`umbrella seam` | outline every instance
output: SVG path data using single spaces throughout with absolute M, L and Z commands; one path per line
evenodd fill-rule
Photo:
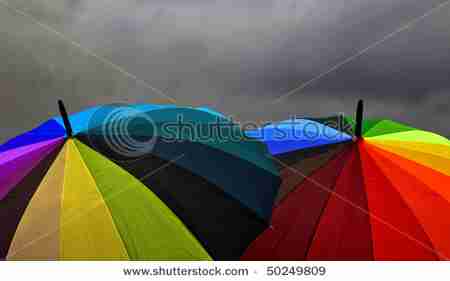
M 306 175 L 298 182 L 293 185 L 297 186 L 303 183 L 306 179 L 306 177 L 310 177 L 311 176 L 319 170 L 323 168 L 327 165 L 327 163 L 334 160 L 342 154 L 340 153 L 344 153 L 343 149 L 344 150 L 346 150 L 348 147 L 345 146 L 349 144 L 342 143 L 345 145 L 341 148 L 341 149 L 337 151 L 322 165 L 317 167 L 310 175 Z M 287 198 L 289 193 L 294 191 L 298 188 L 294 188 L 285 195 L 277 204 L 278 205 L 282 204 Z M 290 165 L 291 167 L 295 165 Z
M 440 253 L 436 248 L 431 239 L 426 231 L 422 226 L 423 225 L 418 224 L 418 225 L 428 239 L 433 249 L 426 249 L 430 251 L 439 259 L 442 257 L 448 260 L 448 258 Z M 417 221 L 419 224 L 420 220 L 419 219 L 413 210 L 410 206 L 402 197 L 400 193 L 393 183 L 389 178 L 385 176 L 385 179 L 391 183 L 392 187 L 394 187 L 394 191 L 398 194 L 400 199 L 408 209 Z M 403 169 L 395 163 L 389 159 L 385 159 L 385 157 L 381 156 L 386 161 L 388 161 L 393 165 L 397 167 L 416 180 L 421 183 L 425 185 L 428 185 L 425 183 L 414 175 Z M 440 194 L 429 188 L 428 189 L 429 191 L 439 197 L 445 201 L 450 203 L 449 200 L 446 199 L 440 195 Z M 378 160 L 377 162 L 369 153 L 369 155 L 374 162 L 378 164 Z M 375 148 L 375 149 L 379 149 L 384 151 L 383 149 L 376 147 Z M 399 156 L 402 158 L 404 157 Z
M 390 224 L 389 223 L 368 211 L 363 209 L 362 207 L 355 204 L 346 198 L 338 194 L 337 194 L 331 190 L 317 182 L 311 179 L 308 179 L 320 187 L 328 192 L 334 193 L 336 197 L 348 204 L 364 213 L 368 214 L 369 215 L 373 218 L 399 233 L 409 239 L 415 242 L 419 245 L 426 249 L 436 253 L 438 253 L 429 247 L 408 234 L 403 232 L 394 226 Z M 293 170 L 300 174 L 301 174 L 301 172 L 297 170 Z M 446 260 L 447 258 L 443 255 L 439 253 L 439 255 L 443 256 Z
M 128 248 L 120 232 L 117 227 L 117 223 L 112 214 L 110 207 L 107 203 L 107 201 L 103 195 L 103 194 L 99 188 L 94 176 L 91 171 L 86 162 L 82 154 L 79 150 L 76 144 L 74 142 L 74 146 L 79 155 L 82 162 L 83 166 L 85 166 L 86 170 L 89 174 L 95 184 L 95 188 L 100 196 L 100 199 L 98 205 L 100 205 L 104 204 L 107 210 L 108 210 L 108 214 L 112 221 L 112 225 L 114 228 L 116 233 L 117 233 L 122 245 L 126 251 L 126 253 L 128 260 L 130 260 L 130 256 L 128 250 Z
M 275 244 L 273 248 L 276 248 L 283 239 L 287 236 L 289 231 L 285 231 L 285 232 L 278 240 Z M 327 198 L 318 220 L 319 221 L 324 209 L 325 209 L 328 201 L 331 196 L 327 196 L 329 197 Z M 304 259 L 305 257 L 305 260 L 309 251 L 310 246 L 309 244 L 306 248 Z M 305 180 L 309 180 L 309 176 L 302 175 L 298 170 L 296 173 L 299 173 Z M 312 236 L 309 240 L 311 241 L 311 245 L 314 237 L 314 232 L 313 230 Z M 279 162 L 280 164 L 285 165 L 285 164 L 276 158 L 272 158 L 275 160 Z M 340 156 L 346 152 L 342 152 L 337 155 L 336 154 L 336 158 Z M 286 168 L 290 169 L 294 169 L 292 167 L 288 166 L 286 166 Z M 339 175 L 343 168 L 343 166 L 341 170 L 339 173 Z M 316 227 L 317 226 L 314 226 L 314 230 Z M 337 178 L 339 176 L 338 174 Z M 315 224 L 318 225 L 318 223 Z

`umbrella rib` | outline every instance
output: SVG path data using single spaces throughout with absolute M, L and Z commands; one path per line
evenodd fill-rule
M 320 212 L 317 222 L 314 227 L 314 230 L 308 242 L 306 251 L 305 252 L 305 260 L 310 251 L 314 242 L 315 233 L 316 233 L 319 227 L 320 221 L 324 215 L 326 209 L 328 204 L 331 199 L 331 196 L 328 196 L 324 205 L 321 211 Z M 337 181 L 344 171 L 345 163 L 341 168 L 334 182 L 336 184 Z M 305 180 L 308 180 L 309 176 L 308 178 L 305 174 Z M 332 190 L 328 188 L 328 189 L 332 191 Z
M 449 260 L 449 258 L 442 254 L 438 251 L 415 238 L 409 234 L 402 231 L 388 222 L 370 212 L 362 207 L 354 203 L 348 199 L 332 190 L 323 185 L 315 180 L 305 175 L 296 169 L 288 165 L 276 158 L 271 155 L 267 155 L 272 159 L 277 162 L 284 167 L 301 176 L 323 190 L 332 194 L 345 203 L 369 216 L 409 239 L 425 249 L 435 254 L 439 257 L 445 260 Z
M 309 252 L 313 242 L 315 236 L 314 234 L 318 227 L 319 223 L 319 222 L 325 211 L 327 205 L 330 199 L 330 195 L 325 201 L 326 201 L 323 208 L 321 210 L 318 219 L 317 223 L 314 226 L 314 230 L 311 236 L 308 240 L 307 247 L 305 253 L 305 257 L 307 256 Z M 339 151 L 330 159 L 336 159 L 341 156 L 348 151 Z M 280 237 L 274 247 L 278 247 L 276 246 L 281 243 L 282 239 L 284 239 L 287 235 L 287 233 Z M 303 181 L 298 184 L 303 184 L 305 179 L 307 179 L 307 175 L 303 175 Z M 344 167 L 342 167 L 339 172 L 336 178 L 337 179 L 342 172 L 342 171 Z M 283 200 L 286 200 L 288 196 L 286 194 L 286 196 Z M 290 166 L 286 168 L 290 168 L 294 169 L 294 168 Z M 345 150 L 345 146 L 344 148 L 341 150 Z M 278 159 L 277 157 L 277 160 L 282 161 Z M 279 203 L 280 205 L 282 201 Z M 273 227 L 272 224 L 271 227 Z
M 348 144 L 344 143 L 342 143 L 344 146 L 340 148 L 336 148 L 336 150 L 332 156 L 327 160 L 326 160 L 324 164 L 321 165 L 314 169 L 315 170 L 323 168 L 325 165 L 326 167 L 327 162 L 337 158 L 342 153 L 344 153 L 346 149 Z M 287 195 L 289 192 L 286 194 L 285 194 L 283 198 L 280 199 L 280 201 L 278 201 L 277 205 L 281 204 L 287 197 Z M 304 182 L 304 178 L 302 179 L 292 185 L 297 186 L 303 183 Z M 313 170 L 310 174 L 310 175 L 314 174 L 314 172 Z M 296 189 L 295 186 L 293 190 L 290 191 L 292 191 Z M 276 158 L 279 159 L 281 158 Z

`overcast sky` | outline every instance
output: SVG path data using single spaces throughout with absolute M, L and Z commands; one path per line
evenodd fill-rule
M 281 120 L 293 114 L 316 116 L 324 116 L 342 112 L 352 115 L 358 98 L 366 99 L 366 116 L 394 119 L 450 137 L 450 4 L 421 17 L 444 0 L 153 0 L 130 0 L 126 1 L 106 0 L 0 0 L 0 135 L 0 141 L 31 128 L 57 113 L 56 100 L 62 97 L 72 112 L 94 104 L 118 102 L 166 102 L 156 92 L 77 47 L 73 43 L 106 59 L 175 99 L 179 105 L 209 106 L 243 121 Z M 273 100 L 325 72 L 344 61 L 349 62 L 278 102 Z M 417 18 L 413 25 L 379 44 L 373 44 Z M 368 51 L 353 60 L 347 59 L 370 46 Z M 18 14 L 14 9 L 31 15 L 41 26 L 28 17 Z M 59 35 L 47 30 L 44 25 L 52 27 Z M 7 8 L 1 3 L 9 3 L 15 9 Z

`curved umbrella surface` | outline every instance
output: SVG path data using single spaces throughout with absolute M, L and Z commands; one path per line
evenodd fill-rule
M 169 130 L 167 125 L 188 125 L 205 132 L 210 126 L 210 122 L 219 120 L 238 134 L 239 129 L 222 115 L 208 109 L 162 105 L 141 104 L 125 106 L 111 105 L 91 108 L 68 117 L 73 137 L 67 136 L 63 118 L 56 117 L 0 146 L 0 216 L 2 220 L 2 233 L 0 237 L 0 257 L 4 259 L 33 260 L 91 260 L 188 260 L 237 259 L 250 242 L 266 227 L 280 180 L 275 166 L 265 157 L 266 149 L 264 144 L 248 138 L 239 138 L 237 142 L 214 136 L 200 138 L 203 134 L 193 137 L 192 130 Z
M 333 117 L 320 119 L 305 119 L 299 129 L 307 132 L 305 125 L 309 122 L 322 124 L 329 131 L 337 130 L 342 133 L 329 138 L 319 132 L 314 140 L 297 142 L 294 138 L 280 139 L 276 145 L 287 149 L 272 154 L 278 164 L 283 181 L 274 210 L 271 227 L 253 242 L 241 259 L 248 260 L 446 260 L 450 258 L 450 219 L 446 215 L 450 210 L 450 141 L 444 137 L 389 120 L 367 120 L 361 123 L 362 138 L 351 137 L 353 119 Z

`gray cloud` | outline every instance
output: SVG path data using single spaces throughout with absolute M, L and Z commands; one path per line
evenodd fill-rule
M 356 99 L 363 98 L 367 101 L 367 115 L 394 119 L 450 136 L 448 123 L 450 114 L 450 84 L 448 77 L 450 66 L 450 55 L 448 48 L 450 41 L 450 8 L 444 8 L 410 29 L 398 35 L 359 58 L 282 102 L 262 108 L 258 106 L 272 100 L 326 70 L 383 37 L 405 23 L 422 14 L 443 0 L 422 1 L 418 0 L 379 1 L 361 0 L 231 0 L 227 1 L 201 0 L 137 0 L 124 2 L 108 0 L 89 1 L 85 0 L 15 0 L 14 5 L 65 34 L 69 38 L 122 66 L 130 72 L 177 99 L 180 104 L 208 105 L 244 120 L 269 120 L 285 118 L 294 113 L 319 116 L 339 112 L 352 113 Z M 126 101 L 162 102 L 161 98 L 136 82 L 82 52 L 26 19 L 0 5 L 0 62 L 0 85 L 2 91 L 0 140 L 32 127 L 55 113 L 55 100 L 60 97 L 65 99 L 71 110 L 78 110 L 93 104 Z

